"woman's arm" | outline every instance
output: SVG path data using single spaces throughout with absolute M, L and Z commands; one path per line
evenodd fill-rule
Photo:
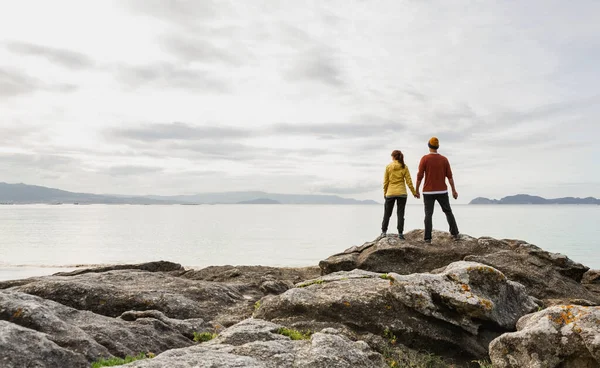
M 406 166 L 405 177 L 405 181 L 407 185 L 411 191 L 414 197 L 415 196 L 416 198 L 417 194 L 415 188 L 414 188 L 412 180 L 408 166 Z
M 384 193 L 384 198 L 386 194 L 389 184 L 389 174 L 387 168 L 387 166 L 384 173 L 383 189 Z

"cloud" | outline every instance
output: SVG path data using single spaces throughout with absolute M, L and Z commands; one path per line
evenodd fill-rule
M 134 176 L 147 174 L 158 173 L 163 171 L 164 169 L 160 167 L 145 166 L 129 165 L 122 165 L 118 166 L 113 166 L 107 169 L 106 172 L 108 175 L 115 176 Z
M 17 167 L 25 167 L 29 169 L 34 169 L 46 171 L 67 171 L 79 161 L 71 157 L 58 155 L 48 154 L 41 155 L 37 154 L 11 153 L 0 153 L 0 165 L 2 165 L 6 168 Z
M 286 74 L 288 80 L 295 81 L 308 81 L 319 82 L 332 87 L 341 87 L 345 85 L 343 78 L 343 74 L 339 62 L 332 50 L 325 50 L 321 47 L 310 50 L 300 52 L 294 57 L 295 61 L 295 65 Z
M 383 136 L 387 134 L 394 134 L 403 132 L 408 127 L 405 123 L 395 120 L 389 120 L 372 116 L 362 116 L 355 119 L 355 122 L 341 123 L 281 123 L 273 125 L 270 129 L 273 133 L 281 135 L 297 135 L 312 136 L 329 139 L 342 138 L 363 138 Z
M 0 97 L 10 97 L 30 94 L 39 91 L 45 91 L 63 93 L 72 92 L 78 88 L 75 85 L 59 83 L 55 84 L 47 83 L 16 70 L 12 69 L 4 69 L 0 68 Z
M 14 53 L 20 54 L 26 56 L 31 56 L 44 58 L 53 63 L 58 64 L 66 68 L 75 69 L 86 69 L 91 67 L 95 64 L 92 59 L 85 55 L 74 51 L 27 43 L 19 42 L 13 42 L 8 44 L 7 48 Z
M 163 49 L 173 55 L 184 61 L 193 62 L 222 64 L 230 67 L 243 65 L 244 61 L 247 61 L 247 55 L 241 55 L 239 50 L 235 50 L 231 47 L 220 47 L 215 45 L 215 43 L 201 37 L 191 37 L 187 35 L 180 36 L 172 34 L 162 40 Z
M 153 123 L 143 124 L 134 128 L 116 128 L 108 131 L 108 136 L 116 138 L 121 138 L 145 142 L 152 142 L 168 140 L 193 141 L 203 140 L 226 139 L 245 137 L 249 134 L 249 130 L 242 128 L 211 126 L 206 125 L 198 126 L 185 123 L 174 122 L 172 123 Z
M 34 92 L 39 89 L 39 81 L 36 80 L 24 74 L 11 70 L 11 71 L 0 69 L 0 96 L 5 97 L 15 96 Z
M 210 0 L 196 1 L 170 1 L 166 2 L 161 0 L 125 0 L 125 2 L 133 12 L 156 18 L 168 22 L 177 26 L 192 26 L 202 21 L 210 20 L 222 14 L 224 10 L 229 8 L 228 2 L 218 2 Z
M 230 84 L 225 80 L 216 78 L 208 71 L 166 63 L 136 66 L 119 66 L 116 70 L 116 75 L 121 82 L 131 88 L 140 88 L 147 87 L 157 89 L 178 89 L 203 93 L 228 93 L 231 89 Z

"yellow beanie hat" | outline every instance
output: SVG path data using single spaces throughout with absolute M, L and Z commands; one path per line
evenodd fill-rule
M 428 146 L 433 149 L 438 149 L 439 147 L 439 141 L 437 137 L 433 137 L 429 139 Z

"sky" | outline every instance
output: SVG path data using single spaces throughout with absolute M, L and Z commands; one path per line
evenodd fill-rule
M 438 0 L 308 1 L 304 0 L 198 1 L 128 0 L 67 1 L 0 0 L 0 181 L 48 186 L 72 191 L 111 194 L 189 194 L 207 192 L 258 190 L 280 193 L 327 194 L 381 201 L 383 173 L 393 150 L 400 149 L 415 181 L 420 158 L 428 152 L 427 141 L 433 135 L 440 139 L 440 151 L 451 163 L 461 204 L 479 196 L 494 198 L 523 193 L 554 197 L 600 197 L 600 135 L 600 2 L 594 0 L 483 1 Z

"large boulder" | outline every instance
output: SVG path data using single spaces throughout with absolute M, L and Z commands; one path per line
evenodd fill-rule
M 150 272 L 133 269 L 102 272 L 92 272 L 69 276 L 53 276 L 34 279 L 27 283 L 9 289 L 49 299 L 76 309 L 89 311 L 111 317 L 116 317 L 129 310 L 159 310 L 169 317 L 178 319 L 201 318 L 212 321 L 218 315 L 239 303 L 247 304 L 247 299 L 234 287 L 213 282 L 190 280 L 160 272 Z
M 266 321 L 255 319 L 249 319 L 230 327 L 213 340 L 192 347 L 172 350 L 159 355 L 154 359 L 137 361 L 127 366 L 134 368 L 160 368 L 164 367 L 181 368 L 206 368 L 219 367 L 242 368 L 344 368 L 359 367 L 382 368 L 387 367 L 382 356 L 378 353 L 373 351 L 364 341 L 352 341 L 335 330 L 327 329 L 311 335 L 309 339 L 293 340 L 279 333 L 282 326 Z
M 434 231 L 433 241 L 430 245 L 422 241 L 423 230 L 415 230 L 405 234 L 406 240 L 401 240 L 396 236 L 390 236 L 366 243 L 361 246 L 355 246 L 321 261 L 319 265 L 323 274 L 339 271 L 348 271 L 356 268 L 376 272 L 394 272 L 400 274 L 435 272 L 452 262 L 463 260 L 486 264 L 499 270 L 512 280 L 524 284 L 529 294 L 540 299 L 557 299 L 567 301 L 575 299 L 582 299 L 600 304 L 600 295 L 581 283 L 583 276 L 589 268 L 573 261 L 564 255 L 547 252 L 533 245 L 517 240 L 499 240 L 487 237 L 475 238 L 463 234 L 460 241 L 456 241 L 446 232 Z
M 538 298 L 546 300 L 556 299 L 571 303 L 578 299 L 582 299 L 596 303 L 600 303 L 600 297 L 592 292 L 581 283 L 588 268 L 571 260 L 567 257 L 561 254 L 547 252 L 535 246 L 525 243 L 517 243 L 513 250 L 504 250 L 484 255 L 473 255 L 465 257 L 465 260 L 486 264 L 501 270 L 507 277 L 524 285 L 529 293 Z M 550 302 L 545 304 L 554 304 Z
M 600 367 L 600 307 L 588 307 L 569 305 L 551 307 L 539 312 L 522 317 L 517 324 L 518 331 L 502 335 L 490 343 L 490 356 L 494 367 L 501 368 L 532 368 L 536 367 L 551 368 L 557 367 L 564 368 L 593 368 Z
M 87 311 L 80 311 L 49 300 L 16 291 L 0 290 L 0 319 L 7 328 L 0 331 L 0 356 L 4 361 L 17 362 L 21 359 L 34 361 L 48 359 L 46 364 L 33 364 L 23 366 L 47 367 L 72 366 L 68 364 L 50 364 L 53 360 L 62 357 L 72 362 L 94 361 L 100 358 L 119 357 L 149 352 L 158 353 L 171 349 L 193 345 L 193 332 L 213 331 L 216 326 L 207 323 L 201 319 L 173 320 L 158 311 L 130 312 L 122 318 L 113 318 L 100 315 Z M 22 358 L 24 348 L 38 342 L 40 350 L 33 348 Z M 30 339 L 26 345 L 20 342 L 24 339 Z M 76 368 L 79 363 L 72 363 Z
M 293 287 L 294 283 L 319 276 L 319 267 L 289 268 L 281 268 L 257 266 L 213 266 L 198 270 L 186 270 L 176 263 L 161 261 L 141 264 L 109 266 L 87 269 L 41 277 L 0 282 L 0 289 L 9 289 L 23 292 L 49 299 L 80 310 L 87 310 L 108 316 L 115 317 L 129 311 L 159 310 L 169 317 L 181 319 L 192 318 L 201 318 L 214 321 L 227 326 L 232 325 L 251 316 L 256 301 L 267 294 L 279 294 Z
M 514 330 L 517 320 L 522 316 L 538 308 L 540 302 L 529 296 L 522 285 L 508 280 L 500 271 L 482 264 L 461 261 L 453 263 L 437 274 L 421 274 L 401 275 L 394 273 L 382 274 L 359 270 L 338 272 L 298 284 L 296 288 L 277 296 L 268 296 L 262 299 L 254 317 L 300 328 L 318 329 L 324 327 L 347 328 L 357 333 L 368 332 L 380 335 L 393 334 L 399 342 L 413 348 L 422 349 L 447 357 L 458 357 L 462 359 L 482 358 L 486 356 L 489 342 L 503 332 Z
M 394 272 L 400 274 L 407 274 L 429 272 L 435 269 L 444 267 L 450 263 L 462 260 L 465 256 L 473 254 L 486 254 L 503 249 L 510 249 L 510 244 L 484 237 L 482 241 L 462 234 L 462 240 L 457 242 L 447 233 L 435 230 L 433 234 L 433 242 L 430 244 L 423 242 L 423 230 L 414 230 L 405 234 L 406 240 L 401 240 L 396 236 L 388 236 L 365 243 L 361 246 L 354 246 L 341 253 L 332 256 L 318 263 L 323 275 L 339 271 L 349 271 L 356 268 L 374 272 Z

